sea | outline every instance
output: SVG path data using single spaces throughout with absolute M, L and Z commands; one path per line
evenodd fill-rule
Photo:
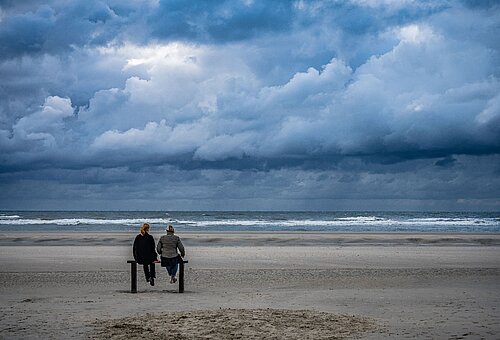
M 266 232 L 332 232 L 363 233 L 392 232 L 431 233 L 500 233 L 500 212 L 322 212 L 302 212 L 200 211 L 0 211 L 0 231 L 54 231 L 69 232 L 73 231 L 90 232 L 126 232 L 137 231 L 142 223 L 148 222 L 154 231 L 158 227 L 163 231 L 168 224 L 172 224 L 177 231 L 204 232 L 251 232 L 255 231 Z

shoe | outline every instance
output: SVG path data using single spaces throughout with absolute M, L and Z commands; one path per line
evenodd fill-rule
M 174 277 L 172 277 L 172 283 L 176 283 L 177 279 Z
M 150 282 L 150 278 L 146 278 L 146 281 L 149 282 Z
M 154 286 L 154 278 L 151 278 L 150 281 L 149 280 L 151 286 Z
M 173 284 L 174 283 L 173 278 L 174 277 L 171 277 L 170 282 L 170 284 Z

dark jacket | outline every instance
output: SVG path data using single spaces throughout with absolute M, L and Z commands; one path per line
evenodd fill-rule
M 143 235 L 137 235 L 134 241 L 133 248 L 133 256 L 137 263 L 142 264 L 148 264 L 154 262 L 157 258 L 157 254 L 155 250 L 155 242 L 153 237 L 147 233 Z

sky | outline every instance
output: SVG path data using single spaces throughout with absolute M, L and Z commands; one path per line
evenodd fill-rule
M 496 1 L 328 0 L 318 1 L 218 0 L 194 1 L 166 0 L 51 0 L 0 0 L 0 210 L 373 210 L 452 211 L 500 211 L 500 4 Z

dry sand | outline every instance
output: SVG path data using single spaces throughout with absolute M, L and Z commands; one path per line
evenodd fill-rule
M 180 338 L 185 335 L 201 338 L 266 338 L 273 334 L 278 338 L 293 338 L 288 335 L 306 334 L 296 338 L 341 337 L 345 336 L 368 339 L 500 339 L 500 248 L 497 235 L 450 235 L 320 234 L 297 236 L 297 234 L 264 235 L 219 234 L 216 241 L 206 243 L 207 235 L 181 234 L 188 250 L 185 293 L 178 294 L 176 285 L 167 284 L 167 275 L 158 267 L 157 285 L 150 287 L 139 272 L 139 293 L 129 294 L 130 280 L 129 267 L 130 247 L 118 241 L 116 246 L 102 246 L 102 235 L 75 234 L 46 236 L 34 234 L 15 235 L 4 233 L 3 239 L 10 238 L 12 242 L 0 244 L 0 338 L 10 339 L 43 338 L 81 338 L 96 337 L 119 338 L 145 329 L 159 339 L 168 331 Z M 130 240 L 135 235 L 109 234 L 110 240 Z M 83 246 L 76 246 L 71 239 L 86 239 Z M 281 240 L 266 246 L 263 239 Z M 64 246 L 51 246 L 58 238 Z
M 329 313 L 306 310 L 246 309 L 222 309 L 213 311 L 196 311 L 169 313 L 165 313 L 157 315 L 147 315 L 140 317 L 130 317 L 96 322 L 95 339 L 141 339 L 145 338 L 158 339 L 276 339 L 341 339 L 361 335 L 367 332 L 376 330 L 376 325 L 370 319 L 347 315 L 337 315 Z

